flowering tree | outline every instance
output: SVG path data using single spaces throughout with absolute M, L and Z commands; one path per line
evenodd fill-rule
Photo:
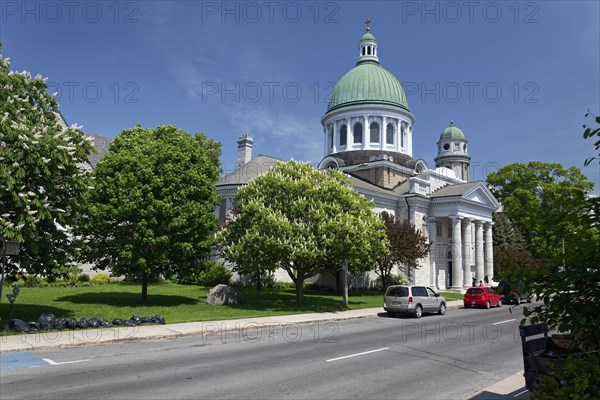
M 73 216 L 78 213 L 79 199 L 88 187 L 88 155 L 94 150 L 89 140 L 77 126 L 65 127 L 61 124 L 57 103 L 54 97 L 48 94 L 45 80 L 39 76 L 33 77 L 26 71 L 19 73 L 11 72 L 9 60 L 0 56 L 0 236 L 20 241 L 21 249 L 18 255 L 10 257 L 9 267 L 13 272 L 19 267 L 31 273 L 46 275 L 60 275 L 68 272 L 70 264 L 73 260 L 70 236 L 67 229 L 72 224 Z
M 369 269 L 387 251 L 389 246 L 382 221 L 372 211 L 373 203 L 352 189 L 346 176 L 340 172 L 331 170 L 320 171 L 305 163 L 291 162 L 277 164 L 266 174 L 255 179 L 237 192 L 237 213 L 220 234 L 220 240 L 224 248 L 224 257 L 235 264 L 240 273 L 256 273 L 261 270 L 271 271 L 283 267 L 295 284 L 297 303 L 303 304 L 303 284 L 305 279 L 329 270 L 333 264 L 341 267 L 345 262 L 356 271 Z

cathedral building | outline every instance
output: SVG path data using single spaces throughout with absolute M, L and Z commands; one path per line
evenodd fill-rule
M 424 160 L 413 158 L 413 128 L 415 117 L 410 110 L 405 91 L 397 78 L 380 65 L 378 43 L 368 27 L 360 40 L 357 64 L 342 76 L 333 89 L 325 113 L 321 119 L 323 130 L 323 158 L 318 165 L 319 169 L 333 168 L 347 173 L 355 190 L 374 201 L 376 213 L 386 211 L 400 220 L 408 220 L 430 241 L 429 255 L 420 261 L 420 268 L 409 272 L 411 282 L 440 289 L 462 290 L 481 280 L 491 281 L 493 277 L 492 214 L 499 209 L 499 204 L 483 181 L 471 181 L 468 142 L 463 131 L 452 122 L 441 133 L 437 142 L 437 154 L 434 168 L 430 168 Z M 216 186 L 222 197 L 222 204 L 217 210 L 217 216 L 223 223 L 233 206 L 237 189 L 282 160 L 262 155 L 252 158 L 253 139 L 247 134 L 238 139 L 238 163 L 235 171 L 225 176 Z

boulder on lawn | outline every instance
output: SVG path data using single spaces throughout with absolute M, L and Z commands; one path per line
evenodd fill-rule
M 207 297 L 207 303 L 215 305 L 232 304 L 238 304 L 241 300 L 241 296 L 239 292 L 234 288 L 230 286 L 222 284 L 220 284 L 209 290 Z

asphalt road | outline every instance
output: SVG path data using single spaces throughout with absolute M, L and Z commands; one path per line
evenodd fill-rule
M 418 320 L 404 317 L 389 318 L 383 311 L 378 317 L 316 324 L 303 324 L 260 329 L 255 325 L 240 326 L 240 331 L 212 335 L 84 347 L 38 352 L 32 356 L 47 360 L 37 367 L 7 369 L 0 372 L 0 395 L 3 400 L 20 398 L 33 399 L 181 399 L 185 398 L 270 399 L 288 398 L 293 399 L 357 398 L 398 399 L 466 399 L 494 383 L 523 369 L 518 324 L 522 316 L 522 308 L 518 307 L 509 312 L 509 306 L 494 309 L 450 309 L 445 316 L 427 315 Z

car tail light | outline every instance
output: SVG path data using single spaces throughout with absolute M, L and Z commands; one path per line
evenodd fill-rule
M 412 303 L 413 301 L 413 300 L 412 296 L 409 296 L 408 301 L 408 303 Z

